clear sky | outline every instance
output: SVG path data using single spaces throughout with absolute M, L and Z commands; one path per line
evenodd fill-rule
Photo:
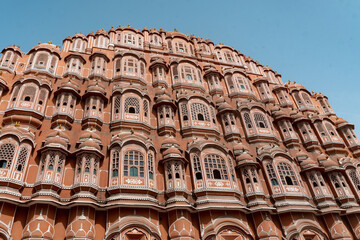
M 136 0 L 124 1 L 88 0 L 54 1 L 2 1 L 0 18 L 1 22 L 0 48 L 15 44 L 20 46 L 22 50 L 26 52 L 39 42 L 46 42 L 50 40 L 55 44 L 62 44 L 63 39 L 78 32 L 87 33 L 103 28 L 108 31 L 112 26 L 131 24 L 134 28 L 162 28 L 169 31 L 177 28 L 180 32 L 211 39 L 215 43 L 221 42 L 234 48 L 281 73 L 284 82 L 290 79 L 304 85 L 310 91 L 321 92 L 326 95 L 337 114 L 356 126 L 356 133 L 360 138 L 360 78 L 358 74 L 360 69 L 360 0 L 303 0 L 299 1 L 283 0 L 268 0 L 206 1 L 194 0 L 168 1 L 150 0 L 146 1 Z

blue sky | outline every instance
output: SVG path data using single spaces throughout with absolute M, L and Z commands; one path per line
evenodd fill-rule
M 113 26 L 130 24 L 136 28 L 162 28 L 169 31 L 175 28 L 184 33 L 211 39 L 215 43 L 221 42 L 231 46 L 263 64 L 268 65 L 282 74 L 283 81 L 292 80 L 304 85 L 311 91 L 320 92 L 328 96 L 331 104 L 339 116 L 356 125 L 356 133 L 360 138 L 360 79 L 358 74 L 360 67 L 360 0 L 314 0 L 291 1 L 287 0 L 241 1 L 187 1 L 161 1 L 157 0 L 141 1 L 75 1 L 48 1 L 17 1 L 16 7 L 12 1 L 3 1 L 2 3 L 0 49 L 12 44 L 20 45 L 21 49 L 26 52 L 39 42 L 46 42 L 50 40 L 55 44 L 62 44 L 62 40 L 69 35 L 81 32 L 85 34 L 103 28 L 108 30 Z

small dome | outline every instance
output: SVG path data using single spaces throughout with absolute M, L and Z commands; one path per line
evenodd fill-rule
M 109 29 L 109 34 L 111 32 L 115 32 L 115 30 L 113 26 L 112 26 L 110 30 Z
M 97 82 L 93 83 L 90 83 L 87 88 L 87 91 L 90 92 L 99 92 L 104 93 L 105 91 L 104 87 L 100 84 Z
M 168 101 L 172 101 L 172 100 L 170 96 L 166 91 L 165 88 L 158 88 L 157 90 L 156 88 L 155 94 L 156 102 Z
M 50 42 L 48 43 L 41 43 L 35 46 L 30 50 L 28 54 L 33 53 L 31 52 L 37 51 L 41 49 L 46 49 L 50 51 L 50 52 L 56 54 L 60 59 L 60 47 L 55 45 Z
M 248 149 L 243 143 L 239 142 L 233 147 L 233 149 L 234 151 L 241 150 L 241 151 L 248 150 Z
M 101 30 L 96 31 L 95 35 L 101 35 L 108 36 L 107 30 L 106 32 L 104 29 L 99 29 Z
M 163 152 L 163 156 L 170 155 L 178 155 L 182 156 L 181 151 L 180 153 L 179 149 L 174 146 L 172 146 Z
M 333 160 L 329 158 L 330 159 L 325 160 L 320 162 L 321 165 L 325 167 L 325 169 L 329 168 L 338 167 L 338 164 Z
M 329 158 L 328 157 L 328 156 L 322 153 L 321 154 L 317 156 L 317 160 L 319 161 L 323 161 Z
M 67 148 L 67 143 L 63 138 L 57 137 L 52 137 L 54 138 L 46 139 L 45 142 L 45 146 L 60 146 L 64 148 Z
M 101 139 L 99 135 L 96 132 L 86 131 L 81 134 L 79 139 L 81 140 L 79 141 L 83 140 L 85 141 L 87 139 L 95 139 L 101 141 Z
M 335 122 L 336 126 L 348 124 L 348 122 L 342 118 L 337 118 Z
M 290 113 L 290 115 L 293 119 L 297 119 L 304 118 L 304 116 L 302 112 L 296 110 L 292 110 Z
M 69 138 L 65 131 L 55 131 L 57 130 L 50 132 L 47 137 L 47 138 L 56 137 L 58 136 L 67 140 L 68 142 Z
M 86 36 L 84 34 L 80 33 L 76 33 L 72 38 L 79 38 L 86 39 Z
M 162 145 L 179 145 L 178 141 L 174 138 L 172 137 L 167 137 L 162 143 Z
M 225 101 L 224 97 L 220 95 L 221 96 L 217 95 L 215 97 L 214 95 L 214 100 L 216 104 L 217 105 Z
M 219 112 L 230 109 L 232 109 L 231 105 L 225 101 L 221 103 L 220 103 L 217 108 Z
M 304 152 L 304 151 L 300 149 L 295 155 L 297 159 L 306 159 L 310 157 Z
M 84 149 L 82 148 L 89 149 L 95 149 L 100 151 L 100 147 L 98 143 L 97 143 L 93 140 L 91 139 L 89 139 L 85 141 L 79 145 L 79 149 Z
M 273 109 L 275 110 L 272 110 L 272 116 L 276 119 L 283 117 L 285 117 L 289 115 L 283 110 L 285 109 L 279 108 L 277 110 Z
M 277 105 L 273 104 L 270 108 L 270 111 L 273 112 L 279 111 L 281 108 Z
M 305 160 L 300 163 L 300 166 L 302 170 L 307 169 L 312 167 L 316 167 L 317 166 L 316 162 L 315 162 L 310 158 L 309 158 Z
M 45 140 L 45 141 L 44 145 L 46 146 L 61 147 L 67 149 L 69 139 L 67 135 L 64 131 L 54 131 L 50 133 Z
M 244 152 L 244 153 L 236 157 L 236 161 L 238 162 L 241 161 L 253 161 L 253 157 L 249 154 L 246 152 Z
M 80 89 L 78 85 L 73 81 L 72 82 L 70 78 L 69 80 L 62 83 L 55 92 L 55 94 L 56 94 L 63 91 L 68 91 L 72 92 L 79 97 L 80 97 L 79 92 L 80 94 Z

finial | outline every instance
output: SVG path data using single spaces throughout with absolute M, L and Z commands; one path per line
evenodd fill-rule
M 208 135 L 206 134 L 204 138 L 206 139 L 204 140 L 208 140 Z
M 2 74 L 2 72 L 0 72 L 0 77 Z
M 175 28 L 174 27 L 174 32 L 178 32 L 179 31 Z
M 128 24 L 128 27 L 130 27 L 130 24 Z
M 48 44 L 52 44 L 52 41 L 48 41 Z
M 38 45 L 42 44 L 40 43 L 42 42 L 38 42 Z
M 38 74 L 38 72 L 37 72 L 33 75 L 37 76 Z
M 58 129 L 61 129 L 62 125 L 61 127 L 61 124 L 59 124 Z
M 134 134 L 134 129 L 132 127 L 130 130 L 131 134 Z

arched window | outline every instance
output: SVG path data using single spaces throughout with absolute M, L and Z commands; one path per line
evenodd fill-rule
M 32 86 L 25 86 L 22 94 L 22 100 L 25 101 L 33 102 L 34 100 L 34 99 L 36 92 L 36 87 Z
M 185 121 L 189 120 L 188 119 L 188 109 L 186 105 L 187 104 L 182 104 L 181 106 L 181 110 L 184 122 Z
M 46 53 L 39 53 L 37 59 L 35 66 L 36 66 L 36 67 L 41 69 L 46 68 L 47 63 L 48 59 L 48 54 Z
M 277 167 L 278 168 L 278 172 L 283 185 L 298 185 L 298 180 L 297 182 L 296 176 L 293 170 L 289 164 L 282 162 L 280 162 Z
M 250 177 L 248 171 L 248 169 L 244 169 L 243 171 L 243 175 L 245 179 L 245 183 L 248 184 L 252 183 L 251 182 Z
M 328 132 L 331 136 L 336 136 L 336 134 L 337 136 L 336 131 L 333 127 L 328 121 L 327 123 L 326 121 L 325 126 Z
M 250 129 L 251 127 L 252 129 L 252 123 L 249 113 L 244 113 L 244 119 L 246 127 Z
M 115 150 L 114 152 L 113 150 L 112 159 L 112 177 L 118 177 L 119 171 L 119 163 L 120 155 L 119 150 Z
M 255 113 L 254 116 L 255 123 L 258 128 L 268 128 L 268 126 L 264 115 L 260 113 Z
M 139 100 L 137 98 L 133 97 L 127 97 L 125 100 L 124 109 L 125 107 L 125 112 L 128 113 L 139 114 L 140 107 Z
M 223 179 L 227 180 L 228 178 L 228 173 L 225 160 L 221 157 L 219 155 L 213 154 L 209 154 L 205 156 L 204 163 L 207 179 Z
M 116 98 L 115 96 L 114 105 L 114 112 L 115 114 L 119 114 L 120 112 L 121 100 L 119 96 L 117 96 Z
M 168 180 L 171 180 L 172 178 L 172 173 L 171 164 L 168 164 L 167 167 L 167 172 Z
M 28 154 L 28 149 L 23 147 L 22 147 L 20 151 L 19 152 L 19 153 L 16 164 L 16 170 L 22 172 L 24 168 L 27 158 Z
M 144 158 L 142 154 L 138 151 L 128 151 L 124 156 L 124 176 L 143 177 L 144 177 Z
M 311 100 L 308 94 L 304 92 L 300 95 L 302 95 L 302 97 L 304 100 L 306 104 L 307 105 L 313 106 L 311 105 L 313 105 Z
M 18 94 L 20 89 L 20 85 L 17 85 L 13 87 L 12 98 L 12 100 L 10 101 L 15 102 L 18 96 Z
M 152 154 L 150 152 L 148 155 L 148 167 L 149 175 L 149 179 L 153 179 L 154 178 L 153 174 L 154 176 L 154 159 Z
M 39 105 L 43 105 L 45 102 L 47 98 L 47 90 L 45 89 L 41 89 L 40 94 L 39 92 L 38 103 Z
M 57 166 L 57 172 L 60 173 L 62 169 L 63 163 L 65 159 L 64 155 L 61 154 L 58 159 Z
M 145 65 L 141 60 L 140 63 L 140 76 L 143 77 L 144 77 L 145 73 Z
M 358 173 L 355 169 L 351 169 L 353 170 L 350 170 L 349 175 L 357 191 L 360 191 L 360 181 Z
M 270 164 L 270 163 L 266 165 L 267 174 L 268 174 L 270 181 L 272 186 L 276 186 L 279 185 L 275 171 L 272 164 Z
M 331 174 L 330 177 L 331 180 L 336 189 L 343 187 L 343 188 L 347 188 L 347 185 L 344 178 L 342 174 L 338 172 L 335 172 Z
M 181 77 L 183 80 L 190 81 L 198 81 L 198 75 L 196 70 L 193 66 L 187 65 L 181 67 Z M 201 78 L 200 79 L 201 81 Z
M 204 121 L 210 121 L 208 109 L 204 104 L 198 103 L 192 103 L 190 109 L 191 107 L 191 116 L 193 120 Z
M 126 44 L 135 45 L 135 37 L 134 35 L 130 33 L 126 33 L 125 35 L 124 33 L 124 43 Z
M 176 52 L 187 53 L 188 53 L 187 46 L 187 44 L 182 42 L 175 42 L 175 48 Z
M 124 65 L 124 71 L 125 75 L 139 76 L 138 75 L 138 60 L 133 57 L 128 57 L 124 58 L 123 67 Z
M 196 180 L 198 180 L 202 179 L 201 163 L 199 157 L 196 155 L 194 155 L 193 158 L 194 173 L 195 173 Z
M 143 111 L 144 117 L 148 117 L 148 102 L 149 101 L 145 100 L 143 102 Z
M 116 75 L 120 74 L 121 68 L 121 60 L 119 57 L 115 62 L 115 75 Z
M 11 165 L 15 152 L 15 147 L 13 144 L 9 143 L 5 143 L 1 145 L 0 150 L 0 168 L 5 168 L 9 169 Z

